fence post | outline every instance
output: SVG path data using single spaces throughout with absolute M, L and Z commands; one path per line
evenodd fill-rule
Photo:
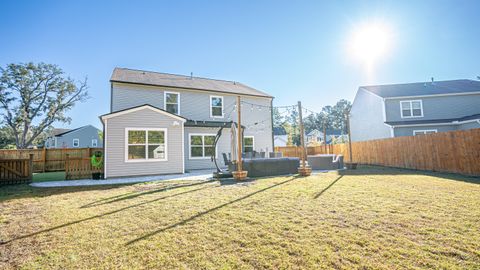
M 32 181 L 33 179 L 33 156 L 34 156 L 33 154 L 29 154 L 29 180 Z
M 68 166 L 69 164 L 69 154 L 66 154 L 65 157 L 65 176 L 66 180 L 69 180 L 68 172 L 69 170 Z
M 46 148 L 44 145 L 43 152 L 43 171 L 45 174 L 46 168 Z

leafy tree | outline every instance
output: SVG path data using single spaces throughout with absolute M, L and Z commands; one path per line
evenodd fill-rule
M 346 126 L 346 112 L 349 112 L 351 108 L 351 103 L 344 99 L 342 99 L 336 103 L 332 108 L 331 112 L 332 116 L 332 127 L 341 131 L 346 134 L 347 133 Z
M 273 110 L 273 126 L 276 127 L 282 126 L 283 122 L 284 124 L 285 119 L 280 113 L 278 109 L 274 107 Z
M 65 77 L 64 73 L 58 66 L 49 64 L 41 63 L 37 64 L 31 63 L 9 64 L 4 68 L 0 68 L 0 111 L 2 115 L 3 121 L 12 131 L 17 149 L 23 149 L 32 144 L 37 137 L 55 122 L 64 123 L 69 123 L 72 119 L 65 114 L 77 103 L 85 101 L 88 97 L 86 79 L 76 84 L 74 80 L 69 77 Z
M 15 144 L 15 138 L 13 134 L 11 129 L 7 126 L 4 126 L 0 127 L 0 149 L 10 149 L 14 148 Z

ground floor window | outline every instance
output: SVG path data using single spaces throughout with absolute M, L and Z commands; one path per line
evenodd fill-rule
M 244 152 L 253 152 L 254 150 L 254 136 L 244 136 L 243 144 L 244 148 Z
M 435 129 L 431 129 L 433 130 L 414 130 L 413 133 L 414 136 L 419 135 L 423 135 L 437 133 L 437 130 Z
M 138 160 L 142 160 L 159 161 L 167 159 L 166 148 L 167 143 L 166 134 L 166 129 L 126 129 L 126 143 L 127 141 L 126 150 L 126 161 Z
M 190 144 L 190 158 L 193 159 L 197 159 L 210 158 L 210 157 L 215 155 L 216 157 L 215 145 L 214 147 L 215 135 L 213 134 L 190 134 L 189 140 Z

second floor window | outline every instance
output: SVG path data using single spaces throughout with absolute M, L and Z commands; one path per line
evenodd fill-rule
M 180 96 L 179 98 L 179 93 L 169 92 L 165 92 L 165 110 L 171 113 L 175 114 L 179 114 L 180 112 L 180 107 L 179 102 Z
M 79 147 L 79 139 L 75 138 L 74 140 L 73 138 L 73 147 Z
M 98 144 L 97 139 L 92 139 L 92 147 L 97 147 Z
M 219 96 L 210 96 L 210 115 L 211 117 L 215 117 L 222 118 L 223 116 L 223 97 Z
M 422 101 L 420 100 L 412 100 L 410 101 L 400 101 L 401 112 L 401 116 L 402 118 L 423 117 L 423 110 Z

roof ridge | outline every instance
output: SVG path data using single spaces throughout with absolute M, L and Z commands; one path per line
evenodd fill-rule
M 218 81 L 228 82 L 236 84 L 240 84 L 242 83 L 239 82 L 230 80 L 218 79 L 204 77 L 194 76 L 185 75 L 172 73 L 146 70 L 137 69 L 120 67 L 115 67 L 115 69 L 121 69 L 134 71 L 145 72 L 160 74 L 166 75 L 170 75 L 188 78 L 192 77 L 193 78 L 209 80 Z M 242 84 L 243 85 L 245 86 L 247 85 Z
M 421 82 L 402 83 L 385 84 L 369 85 L 358 86 L 360 87 L 358 88 L 376 87 L 387 86 L 391 86 L 408 85 L 419 84 L 423 84 L 427 83 L 428 84 L 432 82 L 430 81 L 423 81 Z M 475 80 L 467 79 L 455 79 L 453 80 L 448 80 L 434 81 L 434 83 L 448 82 L 461 81 L 472 82 Z

